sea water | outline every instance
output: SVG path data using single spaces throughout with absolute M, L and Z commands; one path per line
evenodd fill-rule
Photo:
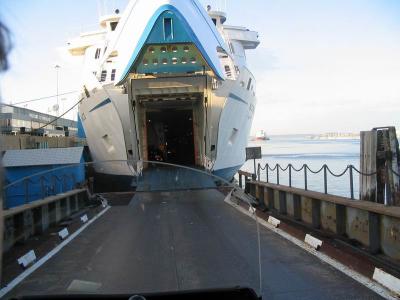
M 288 164 L 292 164 L 294 168 L 299 169 L 306 163 L 312 171 L 317 171 L 325 164 L 329 167 L 332 172 L 337 175 L 341 173 L 346 169 L 349 164 L 359 169 L 360 147 L 360 142 L 356 139 L 341 139 L 331 140 L 313 139 L 305 137 L 271 137 L 271 139 L 266 141 L 249 141 L 248 146 L 261 146 L 262 152 L 262 159 L 255 161 L 264 168 L 267 162 L 272 169 L 277 163 L 284 169 Z M 350 197 L 350 173 L 349 170 L 341 177 L 336 177 L 327 172 L 327 187 L 328 193 L 341 196 Z M 316 175 L 307 170 L 307 189 L 324 193 L 324 175 L 323 170 Z M 292 169 L 292 186 L 304 189 L 305 185 L 304 181 L 304 170 L 297 172 Z M 353 170 L 354 198 L 359 199 L 359 176 L 357 172 Z M 289 185 L 289 170 L 283 171 L 279 170 L 279 183 L 283 185 Z M 246 162 L 241 169 L 250 172 L 254 172 L 253 160 Z M 277 183 L 277 175 L 276 171 L 268 171 L 268 177 L 270 183 Z M 260 170 L 260 179 L 264 181 L 267 179 L 266 170 Z

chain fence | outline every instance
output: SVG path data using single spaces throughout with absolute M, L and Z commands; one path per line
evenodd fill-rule
M 336 173 L 330 169 L 328 165 L 324 164 L 320 169 L 314 170 L 304 163 L 300 168 L 295 168 L 292 164 L 288 164 L 283 168 L 279 163 L 272 165 L 267 163 L 263 165 L 258 164 L 256 177 L 259 181 L 263 172 L 265 175 L 265 179 L 267 183 L 275 183 L 281 185 L 283 175 L 287 180 L 287 184 L 289 187 L 293 187 L 293 178 L 298 174 L 302 174 L 302 184 L 301 188 L 305 190 L 309 190 L 309 177 L 312 175 L 316 175 L 321 174 L 323 177 L 323 193 L 328 194 L 329 190 L 329 176 L 336 178 L 340 178 L 344 176 L 348 176 L 348 196 L 352 199 L 359 199 L 359 194 L 355 192 L 355 173 L 358 177 L 363 176 L 369 177 L 377 175 L 377 172 L 365 173 L 360 170 L 353 165 L 349 165 L 341 172 Z M 390 167 L 389 171 L 400 178 L 400 174 Z M 288 175 L 286 176 L 281 174 L 283 173 Z

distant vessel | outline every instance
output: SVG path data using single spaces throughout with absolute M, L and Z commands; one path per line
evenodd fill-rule
M 130 2 L 122 15 L 116 10 L 114 14 L 100 17 L 100 30 L 82 33 L 67 44 L 70 54 L 84 57 L 82 99 L 79 109 L 79 117 L 84 129 L 90 151 L 94 161 L 117 160 L 126 160 L 130 163 L 96 165 L 96 171 L 103 174 L 129 176 L 135 173 L 136 162 L 143 160 L 156 160 L 185 165 L 198 166 L 230 180 L 245 161 L 245 151 L 256 104 L 255 89 L 255 79 L 246 64 L 246 51 L 258 47 L 258 33 L 244 27 L 225 25 L 226 13 L 219 11 L 213 11 L 209 5 L 206 12 L 197 0 L 138 0 Z
M 258 131 L 257 132 L 255 138 L 255 140 L 269 140 L 269 138 L 264 130 L 260 130 Z

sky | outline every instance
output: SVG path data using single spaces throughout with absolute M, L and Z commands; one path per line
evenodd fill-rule
M 393 125 L 400 129 L 400 0 L 226 0 L 227 24 L 244 26 L 259 32 L 260 44 L 256 49 L 247 51 L 248 66 L 257 80 L 256 95 L 258 100 L 252 131 L 263 129 L 270 134 L 286 134 L 340 132 L 357 132 L 375 127 Z M 59 93 L 79 90 L 81 60 L 70 58 L 64 48 L 66 41 L 83 30 L 96 28 L 100 0 L 30 0 L 1 0 L 0 17 L 8 26 L 12 33 L 14 48 L 10 56 L 11 68 L 0 76 L 0 89 L 3 102 L 12 103 L 56 94 L 57 86 L 55 65 L 59 63 Z M 56 102 L 56 98 L 32 103 L 26 107 L 47 113 Z M 77 102 L 77 94 L 71 94 L 59 97 L 61 112 Z M 105 2 L 108 9 L 125 7 L 127 0 L 110 0 Z M 204 5 L 216 5 L 216 0 L 199 0 Z

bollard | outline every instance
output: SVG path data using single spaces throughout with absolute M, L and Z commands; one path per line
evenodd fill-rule
M 309 234 L 306 234 L 304 241 L 306 243 L 310 246 L 317 250 L 319 250 L 322 245 L 322 241 L 318 239 L 317 239 Z
M 269 223 L 275 227 L 277 227 L 275 228 L 279 227 L 280 223 L 280 220 L 275 218 L 271 216 L 269 216 L 268 220 L 268 224 Z
M 25 269 L 29 266 L 33 264 L 36 260 L 36 256 L 34 250 L 30 250 L 29 252 L 17 259 L 18 264 L 24 269 Z
M 400 279 L 378 268 L 375 268 L 374 271 L 373 275 L 373 279 L 389 289 L 391 291 L 400 296 Z
M 86 214 L 82 216 L 80 217 L 82 218 L 80 218 L 83 223 L 86 223 L 88 220 L 88 218 Z
M 66 228 L 62 229 L 62 230 L 58 232 L 58 234 L 61 240 L 64 240 L 69 234 L 69 232 L 67 228 Z

